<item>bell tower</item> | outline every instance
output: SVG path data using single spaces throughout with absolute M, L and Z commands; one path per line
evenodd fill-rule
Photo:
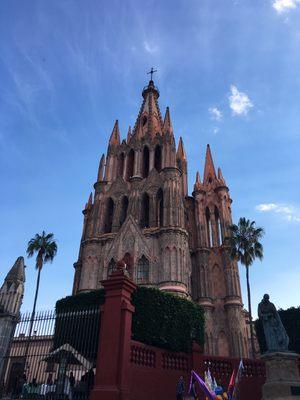
M 1 379 L 6 355 L 9 348 L 11 339 L 14 333 L 15 327 L 18 320 L 24 292 L 25 274 L 24 258 L 19 256 L 13 266 L 8 273 L 0 290 L 0 367 L 0 377 Z
M 197 236 L 195 249 L 192 254 L 193 273 L 192 274 L 193 298 L 204 307 L 206 314 L 206 353 L 222 356 L 248 356 L 248 348 L 247 333 L 242 301 L 239 274 L 237 263 L 231 260 L 224 242 L 224 238 L 229 235 L 228 226 L 232 224 L 231 209 L 232 201 L 229 194 L 229 190 L 224 179 L 220 167 L 216 173 L 209 145 L 207 144 L 203 182 L 201 182 L 199 171 L 197 172 L 193 195 L 195 203 L 195 215 L 197 228 Z
M 122 140 L 117 120 L 115 123 L 110 137 L 106 156 L 101 156 L 94 194 L 91 194 L 83 212 L 84 216 L 84 225 L 78 260 L 75 264 L 74 293 L 97 288 L 100 284 L 114 268 L 117 260 L 124 259 L 133 280 L 140 284 L 157 287 L 163 290 L 187 297 L 190 295 L 190 286 L 191 264 L 188 241 L 188 233 L 186 229 L 184 215 L 184 200 L 187 193 L 187 162 L 182 139 L 180 139 L 177 152 L 169 107 L 163 120 L 158 104 L 159 92 L 152 79 L 142 91 L 142 103 L 133 130 L 129 127 L 127 138 Z

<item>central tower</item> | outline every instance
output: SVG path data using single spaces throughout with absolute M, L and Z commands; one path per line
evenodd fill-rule
M 110 138 L 106 157 L 102 156 L 100 162 L 94 197 L 91 195 L 84 211 L 84 226 L 78 261 L 75 265 L 74 293 L 99 287 L 100 281 L 108 276 L 119 259 L 124 259 L 131 276 L 137 283 L 156 286 L 163 290 L 175 293 L 182 296 L 189 296 L 190 290 L 191 261 L 184 212 L 184 201 L 187 191 L 186 158 L 181 139 L 177 151 L 168 107 L 163 120 L 158 105 L 159 92 L 152 79 L 142 93 L 143 101 L 132 132 L 129 126 L 127 140 L 120 141 L 118 121 L 116 121 Z
M 78 261 L 74 264 L 75 270 L 73 294 L 98 288 L 114 269 L 118 260 L 123 259 L 132 278 L 137 284 L 157 287 L 161 290 L 192 299 L 204 307 L 206 316 L 205 350 L 207 354 L 239 357 L 248 355 L 248 338 L 241 296 L 238 266 L 228 256 L 223 241 L 228 234 L 228 225 L 232 223 L 229 191 L 220 169 L 216 172 L 209 146 L 207 145 L 203 182 L 198 172 L 192 196 L 188 196 L 187 177 L 187 160 L 182 138 L 176 146 L 169 108 L 167 108 L 163 120 L 158 104 L 159 92 L 152 79 L 142 92 L 143 100 L 133 130 L 129 127 L 127 138 L 121 141 L 118 122 L 115 122 L 109 141 L 106 157 L 101 156 L 96 183 L 83 212 L 84 221 Z

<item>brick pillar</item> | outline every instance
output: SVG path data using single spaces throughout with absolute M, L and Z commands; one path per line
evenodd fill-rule
M 198 372 L 198 373 L 202 373 L 203 365 L 203 350 L 197 343 L 193 342 L 192 353 L 191 361 L 191 365 L 192 369 Z
M 101 282 L 105 290 L 105 302 L 101 312 L 101 324 L 98 348 L 96 372 L 94 387 L 91 393 L 90 400 L 129 400 L 130 370 L 131 330 L 132 315 L 135 310 L 131 303 L 131 295 L 136 286 L 128 277 L 127 271 L 124 268 L 124 262 L 120 261 L 117 265 L 117 270 L 111 275 L 109 279 Z

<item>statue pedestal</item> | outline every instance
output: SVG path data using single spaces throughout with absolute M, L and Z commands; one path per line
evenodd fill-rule
M 300 385 L 299 362 L 300 355 L 292 352 L 273 352 L 262 355 L 262 360 L 265 360 L 266 370 L 266 381 L 262 389 L 263 396 L 262 400 L 300 400 Z

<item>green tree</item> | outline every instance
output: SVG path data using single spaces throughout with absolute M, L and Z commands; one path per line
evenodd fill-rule
M 28 341 L 25 352 L 25 363 L 27 357 L 28 351 L 32 330 L 35 314 L 40 282 L 40 277 L 42 268 L 44 264 L 48 262 L 52 262 L 57 252 L 57 245 L 53 233 L 46 234 L 44 230 L 41 235 L 37 234 L 28 242 L 27 251 L 27 256 L 31 257 L 35 254 L 37 254 L 36 259 L 36 268 L 38 272 L 36 286 L 34 301 L 30 322 Z
M 251 296 L 249 274 L 249 268 L 253 263 L 256 258 L 262 260 L 263 256 L 263 247 L 259 240 L 263 237 L 264 233 L 263 228 L 255 226 L 255 221 L 249 222 L 251 221 L 245 218 L 240 218 L 238 224 L 238 225 L 233 224 L 229 226 L 230 236 L 225 238 L 226 245 L 228 245 L 231 258 L 239 262 L 246 267 L 246 272 L 247 290 L 249 319 L 250 327 L 251 347 L 253 358 L 255 358 L 254 334 L 252 318 L 251 301 Z

